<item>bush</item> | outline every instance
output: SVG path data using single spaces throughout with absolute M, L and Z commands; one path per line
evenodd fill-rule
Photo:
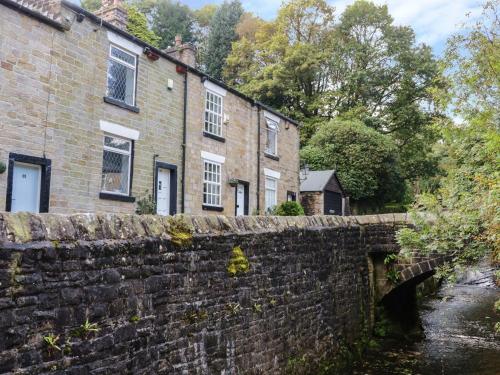
M 286 201 L 288 202 L 284 202 L 279 205 L 274 209 L 273 214 L 279 216 L 303 216 L 304 214 L 304 210 L 302 206 L 297 202 L 293 201 Z

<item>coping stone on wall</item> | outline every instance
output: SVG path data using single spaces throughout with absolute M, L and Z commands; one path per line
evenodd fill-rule
M 54 214 L 0 213 L 0 242 L 24 243 L 46 241 L 66 241 L 129 240 L 145 238 L 154 238 L 169 239 L 169 229 L 171 225 L 172 217 L 152 215 L 108 214 L 78 214 L 72 215 Z M 348 216 L 297 216 L 293 217 L 275 216 L 246 216 L 242 217 L 214 216 L 191 216 L 175 215 L 176 219 L 182 217 L 191 226 L 195 235 L 211 235 L 280 232 L 293 230 L 314 229 L 333 227 L 348 227 L 372 224 L 383 224 L 388 225 L 408 222 L 407 214 L 384 214 L 382 215 Z

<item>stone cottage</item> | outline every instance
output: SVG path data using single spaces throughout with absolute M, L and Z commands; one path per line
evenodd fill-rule
M 178 39 L 172 49 L 160 51 L 125 32 L 126 13 L 121 0 L 106 0 L 96 16 L 67 1 L 53 0 L 0 0 L 0 160 L 7 168 L 0 176 L 0 206 L 10 211 L 55 212 L 134 212 L 139 198 L 154 202 L 158 214 L 215 212 L 229 215 L 262 212 L 285 199 L 296 199 L 299 191 L 298 123 L 210 78 L 195 68 L 194 49 Z

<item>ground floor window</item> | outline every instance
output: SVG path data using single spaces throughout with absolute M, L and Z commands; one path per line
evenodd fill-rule
M 124 195 L 129 195 L 130 189 L 131 162 L 132 148 L 132 141 L 114 136 L 109 135 L 105 135 L 104 138 L 103 164 L 102 169 L 102 174 L 101 191 L 105 193 Z
M 212 206 L 221 207 L 221 164 L 214 162 L 205 160 L 204 163 L 203 193 L 203 204 L 208 206 Z
M 277 202 L 277 179 L 270 177 L 266 177 L 265 182 L 265 208 L 266 212 L 269 212 L 276 206 Z

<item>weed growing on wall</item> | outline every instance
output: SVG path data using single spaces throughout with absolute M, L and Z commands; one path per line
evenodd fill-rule
M 232 249 L 232 253 L 227 269 L 228 274 L 232 277 L 239 275 L 239 274 L 248 272 L 250 268 L 250 264 L 248 260 L 240 246 L 237 246 Z
M 168 233 L 171 237 L 171 242 L 176 245 L 183 247 L 191 245 L 192 241 L 192 236 L 193 230 L 192 226 L 188 223 L 184 217 L 180 216 L 168 217 L 168 225 L 169 223 Z

